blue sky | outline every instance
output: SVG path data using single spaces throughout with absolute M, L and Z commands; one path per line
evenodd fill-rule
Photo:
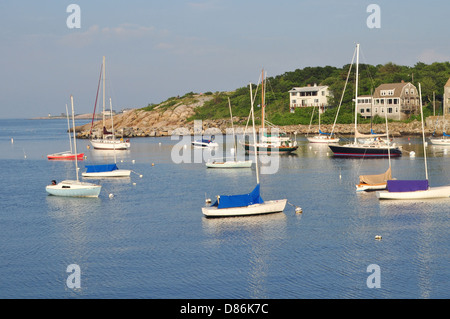
M 107 95 L 111 97 L 114 109 L 143 107 L 150 103 L 158 103 L 170 97 L 190 92 L 225 91 L 235 89 L 257 81 L 263 67 L 270 77 L 309 66 L 341 66 L 351 62 L 356 41 L 361 44 L 361 62 L 375 65 L 389 62 L 412 66 L 418 62 L 428 63 L 450 61 L 450 47 L 448 21 L 450 1 L 444 0 L 424 1 L 302 0 L 257 1 L 249 0 L 213 0 L 119 1 L 115 0 L 27 1 L 0 0 L 0 94 L 1 118 L 28 118 L 63 113 L 72 93 L 74 97 L 76 113 L 89 113 L 93 110 L 102 57 L 106 55 Z M 70 14 L 65 10 L 70 3 L 79 4 L 81 28 L 68 29 L 66 22 Z M 365 10 L 372 2 L 380 7 L 380 28 L 369 28 L 366 21 L 371 13 Z

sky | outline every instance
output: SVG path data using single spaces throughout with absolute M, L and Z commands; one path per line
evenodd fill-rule
M 109 0 L 38 0 L 0 0 L 0 118 L 29 118 L 65 113 L 65 105 L 70 103 L 70 95 L 74 96 L 75 113 L 93 113 L 102 58 L 106 56 L 106 95 L 112 99 L 113 109 L 140 108 L 152 103 L 157 104 L 171 97 L 188 93 L 230 91 L 257 82 L 263 67 L 269 77 L 311 66 L 331 66 L 340 67 L 351 62 L 356 43 L 360 43 L 360 62 L 373 65 L 391 63 L 412 66 L 419 62 L 429 63 L 450 61 L 450 48 L 448 20 L 450 0 L 409 1 L 403 0 L 339 0 L 193 0 L 189 1 L 173 0 L 131 0 L 127 1 Z M 79 15 L 67 8 L 72 4 L 79 5 Z M 371 9 L 374 3 L 378 9 Z

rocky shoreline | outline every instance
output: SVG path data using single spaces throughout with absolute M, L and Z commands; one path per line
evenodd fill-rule
M 203 106 L 206 101 L 211 100 L 212 96 L 199 95 L 187 102 L 182 99 L 171 106 L 168 102 L 162 103 L 150 111 L 135 109 L 113 116 L 115 132 L 118 137 L 130 138 L 139 137 L 158 137 L 176 135 L 196 135 L 224 134 L 232 127 L 229 119 L 194 121 L 187 121 L 187 119 L 195 114 L 195 108 Z M 422 135 L 422 127 L 420 121 L 413 121 L 409 123 L 395 122 L 389 124 L 389 134 L 394 137 Z M 301 135 L 318 133 L 319 129 L 318 125 L 287 125 L 279 128 L 287 133 Z M 446 122 L 450 121 L 450 117 L 445 119 L 431 116 L 426 119 L 425 134 L 430 136 L 436 129 L 436 133 L 441 134 Z M 361 124 L 357 129 L 362 133 L 370 133 L 371 128 L 378 133 L 384 133 L 386 129 L 385 124 Z M 354 135 L 354 124 L 336 124 L 334 131 L 337 135 Z M 76 127 L 79 138 L 89 138 L 91 123 Z M 235 117 L 234 120 L 236 132 L 243 132 L 248 119 Z M 94 137 L 102 131 L 102 121 L 96 121 L 92 130 Z M 333 124 L 321 125 L 321 130 L 325 132 L 331 132 Z M 111 127 L 111 118 L 105 121 L 105 126 L 109 131 Z

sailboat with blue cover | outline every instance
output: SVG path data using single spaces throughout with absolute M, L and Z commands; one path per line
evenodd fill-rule
M 83 172 L 82 175 L 84 177 L 92 177 L 96 178 L 107 177 L 107 178 L 112 177 L 129 177 L 131 173 L 131 170 L 119 169 L 116 163 L 117 162 L 116 157 L 116 151 L 113 144 L 114 164 L 99 164 L 85 165 L 86 169 L 86 172 Z M 112 105 L 111 100 L 110 98 L 111 119 L 113 127 Z
M 207 217 L 221 217 L 244 216 L 265 214 L 282 212 L 286 205 L 287 199 L 264 201 L 261 196 L 260 191 L 259 174 L 257 154 L 256 147 L 256 143 L 254 143 L 255 152 L 256 176 L 257 183 L 254 189 L 249 194 L 231 195 L 218 195 L 215 203 L 210 206 L 202 207 L 202 213 Z M 253 100 L 252 98 L 251 105 L 251 109 L 253 124 L 253 136 L 255 142 L 256 140 L 256 134 L 254 121 Z

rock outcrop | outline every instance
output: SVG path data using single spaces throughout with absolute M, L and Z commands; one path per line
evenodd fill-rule
M 186 121 L 194 115 L 196 107 L 202 107 L 205 102 L 212 99 L 213 95 L 203 95 L 199 94 L 182 99 L 178 99 L 174 98 L 158 105 L 151 110 L 135 109 L 114 116 L 113 118 L 116 135 L 120 137 L 154 137 L 187 134 L 202 134 L 206 131 L 210 134 L 215 134 L 226 133 L 226 130 L 231 128 L 231 124 L 229 119 L 210 120 L 203 120 L 199 128 L 200 122 Z M 422 134 L 421 122 L 415 120 L 409 123 L 397 122 L 389 123 L 389 134 L 394 137 L 409 135 L 418 135 Z M 289 134 L 297 134 L 301 135 L 318 133 L 319 129 L 318 125 L 290 125 L 279 128 Z M 360 124 L 357 129 L 362 133 L 370 133 L 371 128 L 377 133 L 384 133 L 386 129 L 385 124 Z M 334 130 L 335 134 L 350 135 L 354 134 L 354 124 L 336 124 Z M 90 133 L 91 123 L 77 127 L 78 137 L 83 138 L 88 138 Z M 427 135 L 431 134 L 435 129 L 436 117 L 428 117 L 425 129 Z M 102 130 L 102 122 L 101 120 L 94 123 L 92 134 L 96 137 Z M 234 128 L 238 131 L 243 131 L 247 119 L 241 119 L 235 116 L 234 121 L 244 124 Z M 332 132 L 332 125 L 327 125 L 321 124 L 321 130 L 325 132 Z M 111 119 L 105 120 L 105 126 L 109 131 L 111 127 Z

